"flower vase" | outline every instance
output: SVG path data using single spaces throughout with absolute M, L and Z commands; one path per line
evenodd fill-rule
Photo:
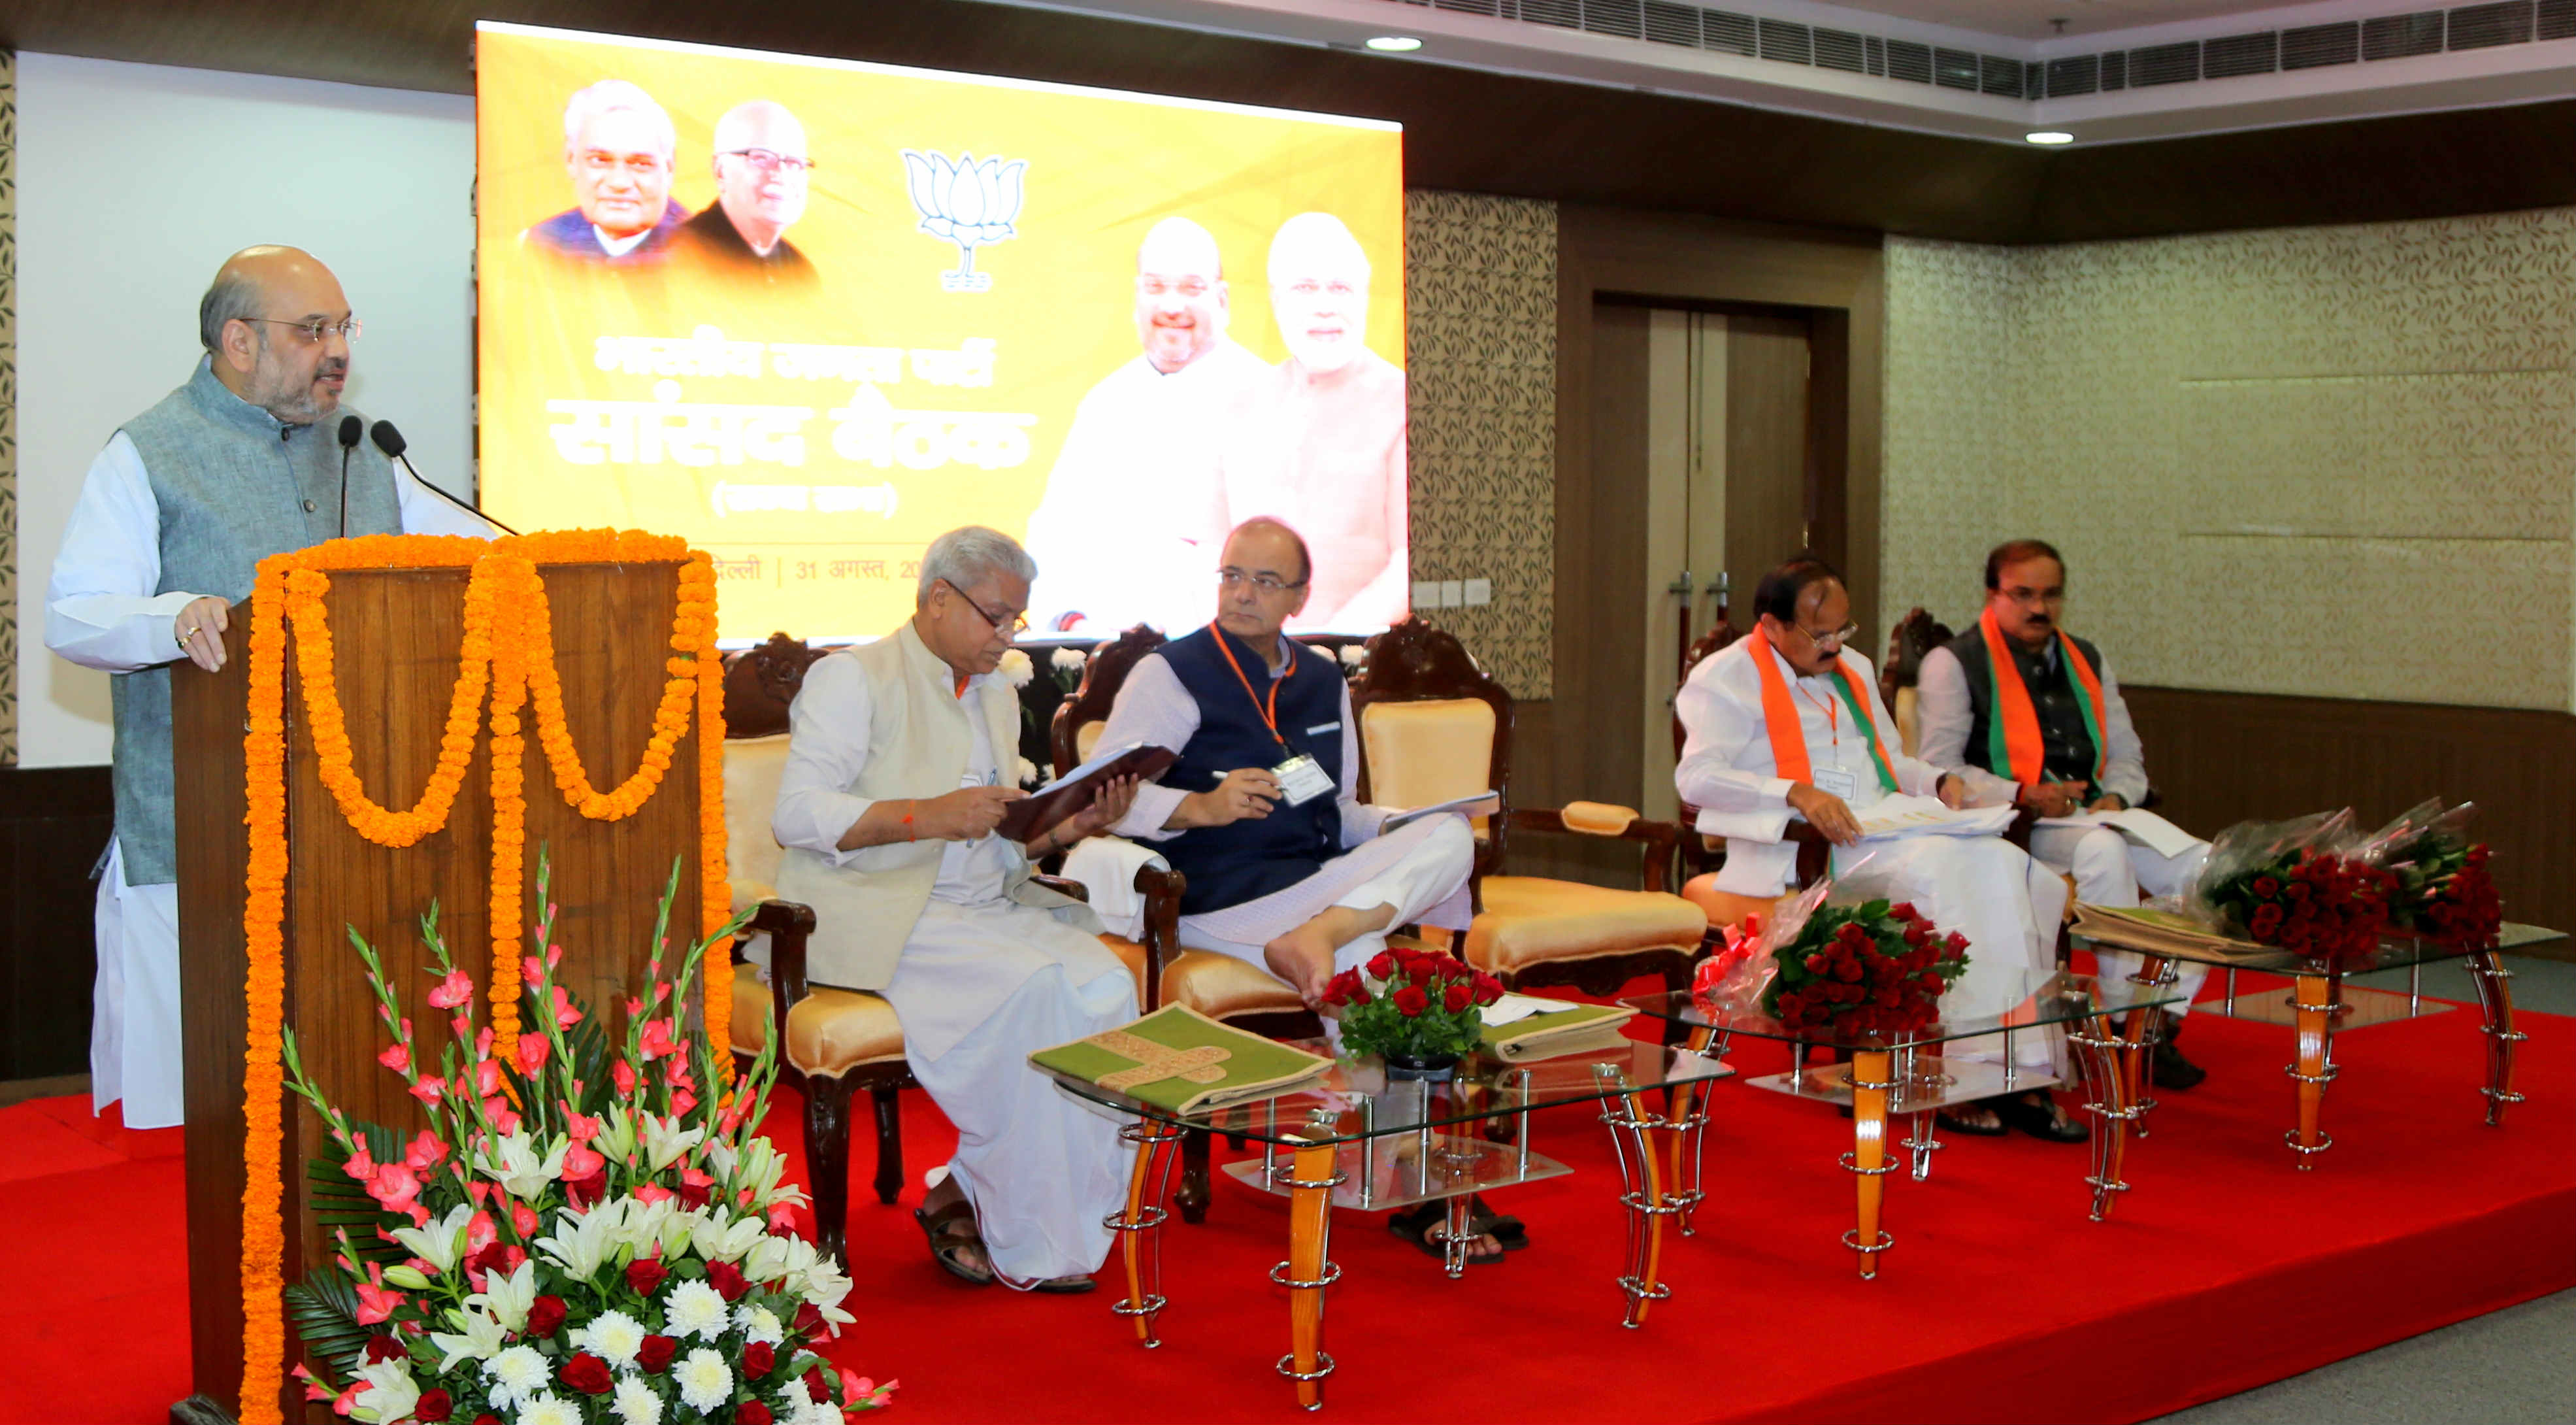
M 1418 1055 L 1389 1052 L 1384 1055 L 1386 1077 L 1390 1081 L 1417 1080 L 1431 1082 L 1449 1082 L 1453 1077 L 1460 1056 L 1454 1054 L 1436 1054 Z

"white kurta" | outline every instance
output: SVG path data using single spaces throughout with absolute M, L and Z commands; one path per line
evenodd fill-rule
M 1140 621 L 1172 631 L 1203 622 L 1214 613 L 1214 577 L 1224 534 L 1217 493 L 1223 422 L 1245 389 L 1268 374 L 1268 364 L 1229 338 L 1185 366 L 1165 374 L 1140 355 L 1101 380 L 1081 401 L 1027 528 L 1026 547 L 1040 568 L 1030 604 L 1032 621 L 1051 631 L 1062 614 L 1084 613 L 1082 631 L 1107 636 Z
M 1096 937 L 1064 924 L 1044 909 L 1013 904 L 1003 892 L 1022 850 L 1003 837 L 948 842 L 930 897 L 883 992 L 903 1024 L 908 1065 L 960 1134 L 950 1171 L 974 1207 L 989 1261 L 1014 1286 L 1097 1270 L 1114 1236 L 1103 1221 L 1124 1200 L 1132 1153 L 1110 1118 L 1087 1111 L 1027 1066 L 1028 1053 L 1126 1025 L 1137 1013 L 1133 975 Z M 791 709 L 791 750 L 773 823 L 783 844 L 805 847 L 846 866 L 858 853 L 838 850 L 839 839 L 874 802 L 846 793 L 867 761 L 872 707 L 864 672 L 844 658 L 818 661 Z M 973 716 L 971 749 L 960 786 L 1001 785 L 1001 771 L 985 719 Z M 992 674 L 969 681 L 970 699 Z
M 1841 769 L 1859 790 L 1846 801 L 1857 812 L 1884 799 L 1867 740 L 1831 679 L 1803 677 L 1758 637 L 1747 637 L 1697 665 L 1676 698 L 1687 740 L 1674 777 L 1680 799 L 1700 808 L 1699 831 L 1727 837 L 1727 859 L 1716 884 L 1738 895 L 1777 896 L 1795 877 L 1795 846 L 1782 838 L 1797 814 L 1786 801 L 1792 783 L 1778 775 L 1764 719 L 1755 657 L 1770 658 L 1788 684 L 1813 770 Z M 1970 940 L 1968 970 L 1942 998 L 1945 1019 L 2000 1016 L 2024 999 L 2054 967 L 2055 932 L 2067 904 L 2064 882 L 2001 839 L 1919 835 L 1835 848 L 1831 861 L 1836 877 L 1913 902 L 1935 924 Z M 1935 795 L 1941 772 L 1889 743 L 1889 762 L 1901 793 Z M 1884 738 L 1894 733 L 1867 659 L 1848 650 L 1842 655 Z M 2018 1035 L 2014 1057 L 2026 1064 L 2047 1063 L 2052 1055 L 2043 1035 Z M 1999 1057 L 1999 1046 L 1974 1042 L 1950 1047 L 1954 1058 Z
M 1475 847 L 1465 819 L 1454 815 L 1426 817 L 1382 837 L 1378 831 L 1392 811 L 1360 803 L 1355 796 L 1360 747 L 1346 684 L 1340 695 L 1341 768 L 1337 792 L 1343 853 L 1304 880 L 1252 901 L 1180 918 L 1180 940 L 1186 946 L 1232 955 L 1267 970 L 1262 946 L 1336 905 L 1367 911 L 1383 904 L 1395 907 L 1393 926 L 1417 923 L 1464 931 L 1473 915 L 1467 886 Z M 1138 662 L 1123 685 L 1098 745 L 1111 748 L 1137 742 L 1183 750 L 1200 725 L 1200 709 L 1165 659 L 1151 655 Z M 1139 788 L 1131 811 L 1115 830 L 1147 844 L 1178 836 L 1164 825 L 1189 793 L 1153 783 Z M 1363 962 L 1384 948 L 1383 934 L 1371 933 L 1345 945 L 1336 956 L 1336 971 Z M 1284 677 L 1285 662 L 1271 677 Z
M 112 673 L 130 672 L 183 659 L 173 632 L 177 614 L 205 592 L 156 592 L 161 580 L 159 510 L 138 450 L 121 430 L 111 438 L 86 475 L 47 583 L 45 635 L 47 647 L 74 663 Z M 122 859 L 112 843 L 101 875 L 94 920 L 97 950 L 91 1054 L 94 1112 L 123 1098 L 125 1124 L 139 1128 L 177 1126 L 183 1115 L 176 887 L 172 882 L 132 887 L 124 881 Z M 399 468 L 393 471 L 404 532 L 492 537 L 492 527 L 440 498 Z
M 2136 907 L 2143 897 L 2176 896 L 2188 886 L 2209 849 L 2205 841 L 2170 859 L 2109 829 L 2060 826 L 2042 822 L 2033 829 L 2030 852 L 2043 866 L 2074 878 L 2079 901 L 2115 907 Z M 1945 647 L 1924 656 L 1918 683 L 1922 756 L 1927 761 L 1966 780 L 1975 805 L 2009 805 L 2017 796 L 2016 782 L 1968 763 L 1965 747 L 1973 725 L 1971 697 L 1962 663 Z M 2102 789 L 2134 805 L 2145 799 L 2149 787 L 2141 745 L 2106 653 L 2101 654 L 2095 671 L 2102 685 L 2104 708 Z M 2102 976 L 2126 978 L 2142 968 L 2142 957 L 2122 952 L 2096 951 Z M 2170 1012 L 2188 1013 L 2188 997 L 2198 993 L 2209 967 L 2182 961 L 2176 988 L 2187 998 Z M 2052 640 L 2044 656 L 2052 667 L 2062 653 Z

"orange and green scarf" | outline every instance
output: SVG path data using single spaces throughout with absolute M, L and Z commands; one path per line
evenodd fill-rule
M 1763 645 L 1752 652 L 1759 674 L 1763 714 L 1775 764 L 1775 775 L 1794 783 L 1812 783 L 1812 767 L 1802 721 L 1786 683 L 1773 659 L 1777 651 L 1766 633 L 1757 629 L 1755 636 Z M 1835 686 L 1855 717 L 1856 727 L 1865 732 L 1873 766 L 1885 794 L 1893 795 L 1898 788 L 1891 764 L 1865 696 L 1856 683 L 1849 666 L 1838 654 L 1835 661 Z
M 1988 658 L 1991 696 L 1988 741 L 1989 770 L 2000 773 L 2008 769 L 2013 780 L 2023 785 L 2038 785 L 2045 780 L 2045 750 L 2036 710 L 1991 608 L 1981 613 L 1980 628 Z M 2057 630 L 2062 654 L 2081 694 L 2077 701 L 2094 746 L 2094 761 L 2087 780 L 2098 786 L 2105 761 L 2105 703 L 2099 676 L 2069 635 Z

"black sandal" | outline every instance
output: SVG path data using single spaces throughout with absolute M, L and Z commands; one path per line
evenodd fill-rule
M 1098 1286 L 1094 1277 L 1087 1275 L 1070 1275 L 1040 1281 L 1031 1288 L 1033 1292 L 1048 1294 L 1079 1294 L 1091 1292 Z
M 2089 1130 L 2064 1112 L 2051 1096 L 2042 1090 L 2008 1099 L 1995 1101 L 1993 1105 L 2000 1119 L 2007 1125 L 2043 1141 L 2072 1144 L 2089 1141 Z
M 988 1265 L 980 1269 L 968 1266 L 959 1254 L 962 1248 L 982 1246 L 971 1203 L 961 1197 L 934 1212 L 916 1207 L 913 1216 L 924 1231 L 933 1259 L 943 1270 L 965 1282 L 978 1286 L 990 1285 L 996 1280 Z
M 1994 1121 L 1987 1123 L 1974 1123 L 1959 1117 L 1950 1109 L 1940 1110 L 1936 1115 L 1936 1128 L 1965 1136 L 1996 1137 L 2004 1136 L 2010 1131 L 2002 1114 L 1986 1100 L 1957 1105 L 1960 1110 L 1983 1108 L 1996 1114 Z
M 1445 1260 L 1444 1243 L 1432 1235 L 1435 1229 L 1445 1228 L 1447 1213 L 1445 1200 L 1435 1200 L 1389 1214 L 1388 1230 L 1410 1242 L 1428 1255 Z M 1489 1212 L 1480 1201 L 1470 1210 L 1469 1231 L 1471 1237 L 1493 1236 L 1498 1249 L 1490 1253 L 1480 1253 L 1471 1241 L 1466 1259 L 1469 1265 L 1499 1264 L 1507 1253 L 1528 1246 L 1526 1230 L 1517 1220 L 1499 1217 Z

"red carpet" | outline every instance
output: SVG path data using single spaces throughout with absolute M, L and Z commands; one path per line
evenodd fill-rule
M 2233 1392 L 2576 1283 L 2576 1146 L 2568 1135 L 2576 1046 L 2568 1019 L 2530 1015 L 2518 1083 L 2529 1096 L 2499 1132 L 2480 1127 L 2483 1046 L 2474 1010 L 2361 1031 L 2342 1039 L 2326 1120 L 2339 1145 L 2303 1175 L 2279 1141 L 2291 1107 L 2286 1028 L 2196 1018 L 2186 1044 L 2212 1077 L 2192 1094 L 2170 1094 L 2128 1161 L 2133 1190 L 2105 1225 L 2084 1218 L 2083 1150 L 2027 1140 L 1951 1140 L 1928 1183 L 1890 1178 L 1888 1227 L 1898 1239 L 1876 1283 L 1858 1281 L 1838 1235 L 1850 1225 L 1851 1179 L 1833 1164 L 1849 1131 L 1831 1112 L 1732 1084 L 1718 1089 L 1707 1159 L 1713 1194 L 1694 1239 L 1666 1239 L 1665 1274 L 1675 1293 L 1639 1332 L 1620 1329 L 1613 1275 L 1623 1236 L 1604 1131 L 1581 1109 L 1542 1115 L 1535 1142 L 1578 1172 L 1496 1198 L 1529 1225 L 1535 1246 L 1454 1283 L 1372 1217 L 1338 1213 L 1326 1345 L 1343 1365 L 1328 1387 L 1327 1415 L 1351 1421 L 2136 1420 Z M 1285 1296 L 1265 1275 L 1285 1254 L 1285 1211 L 1224 1177 L 1208 1224 L 1165 1228 L 1167 1311 L 1160 1351 L 1141 1351 L 1099 1294 L 1034 1298 L 956 1285 L 929 1264 L 905 1206 L 879 1208 L 865 1187 L 873 1158 L 861 1142 L 851 1235 L 860 1322 L 834 1353 L 860 1373 L 904 1382 L 890 1421 L 1288 1420 L 1297 1413 L 1271 1363 L 1286 1349 Z M 0 1110 L 1 1332 L 20 1364 L 0 1384 L 0 1425 L 157 1421 L 188 1387 L 178 1137 L 93 1122 L 83 1101 L 51 1100 Z M 919 1092 L 905 1094 L 908 1177 L 945 1157 L 951 1133 Z M 1783 1056 L 1755 1046 L 1735 1058 L 1748 1074 L 1774 1070 Z M 798 1143 L 792 1097 L 771 1124 L 782 1145 Z

